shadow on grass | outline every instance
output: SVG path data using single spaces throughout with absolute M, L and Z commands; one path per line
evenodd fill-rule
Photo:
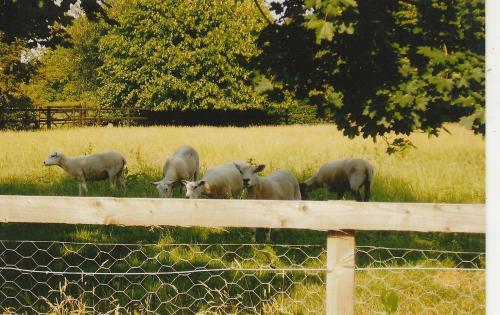
M 160 242 L 175 243 L 253 243 L 255 238 L 251 229 L 226 228 L 222 229 L 170 227 L 153 228 L 81 225 L 47 224 L 10 224 L 0 224 L 0 239 L 73 241 L 81 242 L 124 243 L 156 243 Z M 484 251 L 484 236 L 454 233 L 421 233 L 399 232 L 357 232 L 357 244 L 392 247 L 430 248 L 471 251 Z M 18 180 L 0 183 L 0 194 L 23 195 L 41 195 L 78 196 L 78 190 L 77 181 L 66 176 L 54 181 L 35 182 L 27 180 Z M 150 182 L 157 180 L 157 176 L 140 173 L 127 177 L 127 187 L 125 192 L 119 189 L 115 193 L 111 192 L 108 181 L 88 183 L 89 192 L 87 196 L 141 197 L 158 197 L 156 189 Z M 372 188 L 372 201 L 406 202 L 417 202 L 419 198 L 410 188 L 410 183 L 397 179 L 377 178 Z M 304 244 L 325 245 L 325 233 L 316 231 L 285 229 L 272 229 L 272 243 L 289 244 Z M 309 200 L 336 200 L 336 194 L 324 189 L 318 189 L 310 193 Z M 174 191 L 174 197 L 182 197 L 181 187 L 177 187 Z M 352 199 L 353 195 L 347 194 L 345 199 Z M 262 237 L 258 237 L 258 241 L 262 241 Z
M 389 178 L 377 178 L 371 188 L 371 196 L 370 201 L 387 202 L 418 202 L 420 196 L 410 189 L 410 182 L 399 179 Z M 312 191 L 308 194 L 308 200 L 337 200 L 337 193 L 331 192 L 326 188 L 320 188 Z M 344 196 L 343 200 L 355 200 L 354 195 L 347 191 Z M 361 193 L 364 197 L 364 188 L 362 188 Z
M 0 183 L 0 194 L 13 195 L 37 195 L 60 196 L 78 196 L 78 182 L 69 176 L 64 176 L 56 180 L 50 180 L 38 181 L 30 178 L 5 181 Z M 84 196 L 95 196 L 100 197 L 106 196 L 121 197 L 157 197 L 158 194 L 154 186 L 149 183 L 156 180 L 156 177 L 146 174 L 134 174 L 129 178 L 128 177 L 125 191 L 118 186 L 116 191 L 112 192 L 110 188 L 109 181 L 96 181 L 87 183 L 88 193 Z

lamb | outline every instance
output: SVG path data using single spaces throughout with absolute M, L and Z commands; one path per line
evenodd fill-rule
M 265 165 L 260 165 L 256 167 L 250 165 L 243 167 L 239 165 L 235 164 L 235 166 L 241 174 L 244 186 L 247 192 L 246 199 L 261 199 L 284 200 L 301 200 L 301 195 L 298 181 L 291 172 L 282 170 L 276 171 L 265 177 L 258 176 L 257 173 L 261 172 L 265 167 Z
M 331 192 L 337 192 L 337 199 L 343 198 L 345 192 L 350 191 L 353 193 L 357 201 L 368 201 L 370 197 L 370 191 L 373 180 L 374 173 L 374 169 L 370 162 L 364 159 L 355 158 L 327 162 L 321 166 L 317 173 L 300 185 L 302 196 L 306 199 L 308 191 L 320 187 L 328 187 Z M 364 198 L 361 197 L 360 189 L 364 185 Z
M 156 187 L 161 198 L 168 198 L 172 197 L 173 188 L 175 184 L 180 184 L 182 180 L 189 180 L 193 179 L 196 180 L 199 172 L 199 156 L 195 149 L 189 146 L 180 146 L 166 161 L 163 168 L 163 177 L 160 181 L 152 182 Z
M 126 160 L 120 153 L 113 151 L 109 151 L 86 156 L 68 157 L 61 153 L 57 152 L 51 153 L 44 162 L 45 166 L 57 165 L 63 169 L 77 180 L 79 181 L 79 195 L 82 195 L 82 189 L 86 194 L 88 191 L 86 181 L 93 181 L 109 179 L 110 184 L 112 191 L 115 191 L 117 178 L 122 188 L 125 188 L 125 179 L 124 168 L 126 164 Z
M 247 164 L 240 162 L 232 162 L 207 170 L 201 180 L 197 181 L 189 181 L 185 180 L 181 182 L 186 186 L 186 197 L 190 199 L 199 198 L 201 194 L 211 198 L 226 199 L 237 198 L 242 193 L 243 187 L 242 177 L 234 165 L 239 165 L 246 168 Z

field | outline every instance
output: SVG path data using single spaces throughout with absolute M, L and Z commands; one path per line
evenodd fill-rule
M 376 172 L 373 189 L 373 201 L 386 201 L 473 203 L 484 202 L 484 142 L 482 138 L 459 126 L 447 126 L 452 134 L 443 133 L 439 138 L 429 138 L 423 134 L 410 137 L 416 147 L 402 154 L 386 155 L 385 144 L 380 138 L 376 144 L 370 139 L 355 138 L 351 140 L 346 138 L 331 125 L 293 126 L 238 128 L 192 127 L 136 127 L 65 129 L 29 132 L 0 132 L 0 190 L 1 194 L 68 195 L 78 195 L 77 184 L 60 169 L 55 167 L 47 168 L 42 163 L 48 154 L 56 150 L 71 155 L 87 154 L 112 149 L 122 152 L 127 157 L 129 176 L 127 193 L 118 196 L 155 197 L 156 191 L 149 181 L 159 179 L 164 160 L 180 145 L 189 144 L 196 148 L 200 154 L 202 172 L 209 167 L 235 160 L 245 161 L 251 159 L 257 163 L 267 164 L 264 174 L 280 168 L 291 170 L 300 180 L 307 178 L 325 161 L 347 157 L 365 157 L 374 163 Z M 95 196 L 111 195 L 105 183 L 90 184 L 90 195 Z M 332 199 L 323 192 L 310 197 L 316 199 Z
M 266 164 L 265 174 L 277 169 L 290 169 L 301 181 L 310 176 L 324 161 L 348 157 L 365 157 L 375 165 L 375 176 L 372 192 L 372 201 L 396 202 L 483 203 L 485 198 L 484 139 L 459 125 L 447 125 L 450 134 L 443 132 L 440 137 L 429 138 L 424 134 L 413 135 L 411 139 L 417 148 L 388 156 L 386 152 L 386 143 L 380 139 L 375 143 L 370 139 L 344 137 L 333 125 L 312 125 L 308 126 L 289 126 L 240 128 L 200 127 L 139 127 L 63 129 L 31 132 L 2 131 L 0 135 L 0 194 L 31 195 L 78 195 L 77 183 L 58 167 L 44 167 L 42 163 L 49 153 L 57 150 L 68 155 L 79 155 L 114 149 L 124 154 L 128 164 L 127 191 L 123 192 L 118 191 L 114 196 L 145 197 L 157 197 L 157 191 L 149 182 L 160 179 L 162 166 L 166 158 L 180 145 L 188 144 L 197 149 L 200 155 L 202 172 L 210 167 L 235 160 L 246 161 L 250 159 L 257 163 Z M 23 235 L 38 239 L 81 240 L 108 241 L 146 239 L 156 243 L 160 235 L 136 228 L 134 233 L 119 233 L 120 229 L 107 228 L 89 231 L 84 227 L 70 229 L 71 233 L 60 233 L 53 229 L 27 229 Z M 440 235 L 424 234 L 416 238 L 409 233 L 370 233 L 361 235 L 359 241 L 363 244 L 367 235 L 384 240 L 383 245 L 407 246 L 416 239 L 431 239 L 454 249 L 476 250 L 482 247 L 482 237 L 478 246 L 477 237 L 457 236 L 461 241 L 448 242 L 448 238 Z M 220 237 L 227 241 L 228 233 L 209 233 L 204 230 L 196 233 L 191 230 L 187 235 L 177 233 L 177 240 L 220 241 Z M 89 196 L 112 196 L 107 182 L 96 182 L 89 185 Z M 337 197 L 325 190 L 319 190 L 309 196 L 310 199 L 327 200 Z M 312 238 L 294 237 L 295 243 L 324 243 L 323 234 Z M 287 241 L 290 232 L 282 238 L 280 233 L 276 234 L 277 241 Z M 420 246 L 439 246 L 423 240 Z M 0 233 L 2 237 L 16 237 L 11 233 Z M 242 237 L 239 232 L 235 236 L 237 241 Z M 374 241 L 370 236 L 366 243 Z M 181 197 L 179 189 L 175 196 Z
M 410 138 L 417 148 L 392 155 L 386 154 L 385 142 L 380 139 L 375 143 L 370 139 L 347 139 L 331 125 L 256 127 L 246 128 L 184 127 L 132 127 L 65 129 L 29 132 L 15 132 L 5 131 L 0 133 L 0 194 L 39 195 L 78 195 L 78 189 L 75 181 L 57 167 L 44 167 L 42 163 L 48 154 L 56 150 L 71 155 L 87 154 L 112 149 L 122 152 L 128 160 L 127 190 L 112 194 L 106 182 L 89 184 L 89 196 L 106 196 L 157 197 L 157 192 L 150 182 L 159 179 L 164 160 L 180 145 L 188 144 L 196 148 L 200 154 L 202 172 L 209 167 L 236 160 L 266 164 L 265 174 L 280 168 L 289 169 L 301 180 L 308 178 L 324 161 L 347 157 L 365 157 L 375 165 L 372 201 L 383 201 L 469 203 L 483 203 L 485 198 L 484 140 L 459 125 L 447 125 L 451 134 L 443 133 L 439 138 L 429 138 L 423 134 L 414 135 Z M 465 274 L 439 271 L 424 275 L 418 272 L 406 274 L 378 271 L 369 275 L 365 272 L 359 273 L 357 278 L 358 314 L 384 310 L 379 294 L 388 287 L 399 287 L 409 295 L 399 294 L 401 314 L 417 309 L 430 313 L 447 313 L 454 299 L 461 298 L 461 310 L 468 310 L 472 313 L 481 313 L 484 302 L 484 276 L 470 277 Z M 97 243 L 138 243 L 159 245 L 204 243 L 209 244 L 252 243 L 252 232 L 246 229 L 147 228 L 2 224 L 0 228 L 0 240 L 52 240 Z M 362 245 L 478 251 L 484 251 L 484 237 L 477 235 L 434 233 L 396 233 L 366 232 L 357 234 L 357 244 Z M 261 313 L 307 313 L 307 306 L 322 312 L 324 291 L 321 278 L 317 276 L 290 287 L 291 290 L 276 294 L 272 300 L 259 307 Z M 275 230 L 271 238 L 274 244 L 308 244 L 324 246 L 325 237 L 323 232 Z M 194 246 L 180 252 L 171 262 L 181 261 L 196 267 L 208 260 L 212 267 L 232 263 L 219 251 L 196 254 L 199 248 Z M 279 258 L 280 248 L 251 246 L 240 255 L 256 258 L 248 263 L 245 267 L 256 267 L 268 264 L 270 259 L 286 268 L 286 259 Z M 251 289 L 255 287 L 252 281 L 271 281 L 270 289 L 280 278 L 270 274 L 264 274 L 244 281 L 237 290 Z M 62 255 L 69 260 L 94 253 L 96 248 L 81 249 Z M 124 251 L 128 268 L 142 265 L 143 258 Z M 308 197 L 320 200 L 334 199 L 335 195 L 320 189 Z M 144 280 L 143 285 L 148 290 L 156 290 L 157 283 Z M 165 301 L 171 293 L 158 291 L 158 299 Z M 466 300 L 459 291 L 473 292 Z M 32 262 L 23 262 L 25 268 L 33 268 Z M 199 291 L 194 296 L 207 296 L 206 291 Z M 241 303 L 248 303 L 248 297 L 241 295 Z M 434 309 L 426 309 L 427 305 L 436 305 Z M 291 300 L 303 300 L 298 305 Z M 57 304 L 51 307 L 57 314 Z M 110 293 L 105 288 L 102 294 Z M 179 280 L 179 288 L 184 282 Z

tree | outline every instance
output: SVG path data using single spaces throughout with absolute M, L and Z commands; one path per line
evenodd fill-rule
M 60 1 L 48 0 L 27 1 L 11 0 L 0 1 L 0 30 L 4 35 L 3 40 L 6 44 L 19 40 L 32 47 L 36 46 L 38 42 L 42 42 L 47 46 L 53 46 L 60 43 L 67 37 L 63 29 L 53 26 L 58 25 L 66 26 L 71 23 L 72 17 L 67 14 L 71 6 L 78 3 L 83 11 L 89 18 L 94 19 L 99 16 L 105 17 L 103 6 L 106 5 L 106 1 L 90 0 L 64 0 Z
M 275 89 L 291 92 L 298 98 L 320 107 L 325 106 L 330 110 L 331 118 L 346 135 L 352 137 L 360 134 L 367 137 L 383 136 L 391 132 L 404 135 L 419 130 L 436 135 L 445 122 L 456 122 L 461 118 L 481 111 L 484 107 L 484 2 L 480 0 L 398 0 L 371 1 L 367 0 L 285 0 L 271 3 L 271 10 L 280 17 L 278 23 L 268 25 L 261 33 L 258 43 L 263 52 L 257 59 L 261 73 L 273 83 Z M 484 121 L 476 119 L 474 125 L 475 132 L 484 132 Z M 405 141 L 398 138 L 393 144 L 406 145 Z
M 15 41 L 9 44 L 3 42 L 3 33 L 0 32 L 0 111 L 5 105 L 20 107 L 26 107 L 30 105 L 30 101 L 24 94 L 21 88 L 21 84 L 27 81 L 34 70 L 34 66 L 33 62 L 23 62 L 21 58 L 21 52 L 26 49 L 21 41 Z
M 64 28 L 68 36 L 69 47 L 58 45 L 56 47 L 46 49 L 40 58 L 40 64 L 35 75 L 31 79 L 30 84 L 23 88 L 36 105 L 44 105 L 48 102 L 60 101 L 85 103 L 91 106 L 98 104 L 97 95 L 98 82 L 97 73 L 97 69 L 101 64 L 101 59 L 98 50 L 98 43 L 102 35 L 101 32 L 102 28 L 98 23 L 90 21 L 86 16 L 82 16 L 75 19 L 72 24 Z
M 116 1 L 108 14 L 118 23 L 109 26 L 107 33 L 99 42 L 103 64 L 99 71 L 101 86 L 99 90 L 102 105 L 110 107 L 135 107 L 156 110 L 239 109 L 262 108 L 266 106 L 265 97 L 256 92 L 253 87 L 251 61 L 258 53 L 255 41 L 264 23 L 256 8 L 251 0 L 236 1 L 228 0 L 223 1 L 148 0 Z
M 72 17 L 67 14 L 71 6 L 78 3 L 85 14 L 90 18 L 94 19 L 98 16 L 104 17 L 108 22 L 112 22 L 104 13 L 103 5 L 107 2 L 94 0 L 64 0 L 60 1 L 48 0 L 29 1 L 9 0 L 0 1 L 0 56 L 2 68 L 0 70 L 0 106 L 16 107 L 21 106 L 31 106 L 31 101 L 21 87 L 35 71 L 35 61 L 28 58 L 21 59 L 30 55 L 28 48 L 37 47 L 41 42 L 44 46 L 53 47 L 58 44 L 68 45 L 67 36 L 64 27 L 72 21 Z

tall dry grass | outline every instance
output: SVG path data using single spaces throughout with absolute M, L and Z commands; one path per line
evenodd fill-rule
M 147 184 L 149 180 L 159 178 L 164 160 L 180 145 L 188 144 L 196 148 L 200 154 L 202 172 L 210 167 L 234 160 L 253 160 L 267 165 L 264 174 L 277 169 L 289 169 L 301 180 L 311 175 L 325 161 L 349 157 L 365 157 L 374 163 L 376 172 L 373 190 L 373 201 L 403 201 L 471 203 L 484 202 L 484 181 L 485 175 L 483 138 L 458 125 L 447 125 L 452 134 L 443 133 L 437 138 L 429 138 L 424 134 L 411 135 L 411 140 L 417 147 L 401 154 L 387 155 L 384 141 L 374 142 L 370 139 L 344 137 L 333 125 L 289 126 L 237 128 L 205 127 L 137 127 L 64 129 L 29 132 L 0 131 L 0 194 L 32 194 L 77 195 L 77 186 L 61 169 L 44 167 L 42 162 L 49 153 L 56 150 L 72 155 L 87 154 L 112 149 L 122 152 L 127 157 L 130 176 L 128 196 L 156 196 L 154 188 Z M 110 195 L 109 189 L 103 183 L 90 185 L 90 195 Z M 321 191 L 312 197 L 319 199 L 333 198 Z

